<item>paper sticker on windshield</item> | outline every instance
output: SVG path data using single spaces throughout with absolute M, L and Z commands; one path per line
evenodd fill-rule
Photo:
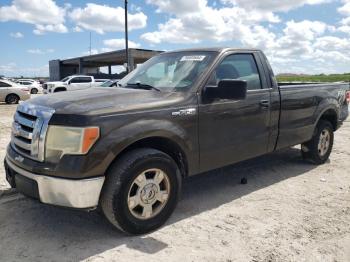
M 183 56 L 180 61 L 202 61 L 204 60 L 206 56 L 202 55 L 194 55 L 192 56 Z

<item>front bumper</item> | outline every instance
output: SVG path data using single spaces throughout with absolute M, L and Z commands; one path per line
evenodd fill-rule
M 75 180 L 58 178 L 46 176 L 29 172 L 19 167 L 13 163 L 6 156 L 5 163 L 6 177 L 11 186 L 16 187 L 18 191 L 30 197 L 37 198 L 43 203 L 72 208 L 85 209 L 97 207 L 105 176 L 94 178 Z

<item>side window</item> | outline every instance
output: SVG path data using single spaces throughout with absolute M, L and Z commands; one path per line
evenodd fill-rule
M 71 82 L 72 83 L 88 83 L 92 82 L 92 79 L 89 77 L 76 77 L 72 79 Z
M 70 83 L 80 83 L 80 78 L 78 77 L 74 77 L 76 78 L 72 78 L 70 81 Z
M 11 85 L 4 82 L 0 81 L 0 88 L 11 87 Z
M 93 80 L 89 77 L 80 77 L 80 83 L 91 83 L 92 81 Z
M 214 83 L 217 85 L 220 80 L 227 79 L 234 79 L 243 80 L 247 81 L 247 86 L 248 90 L 258 90 L 262 88 L 261 81 L 256 62 L 252 54 L 233 54 L 235 55 L 230 55 L 224 59 L 214 72 L 214 73 L 211 77 L 210 84 Z

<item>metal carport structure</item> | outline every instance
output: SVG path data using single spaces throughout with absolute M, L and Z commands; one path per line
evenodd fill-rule
M 123 66 L 126 62 L 125 49 L 91 55 L 78 57 L 61 60 L 53 60 L 49 61 L 50 81 L 57 81 L 67 76 L 77 74 L 88 74 L 99 75 L 99 67 L 108 67 L 108 75 L 112 76 L 112 66 Z M 132 69 L 138 64 L 143 63 L 152 57 L 162 52 L 154 50 L 129 48 L 130 62 L 130 68 Z

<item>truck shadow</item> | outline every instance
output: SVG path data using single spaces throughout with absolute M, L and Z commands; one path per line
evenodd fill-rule
M 154 254 L 168 247 L 168 244 L 157 239 L 159 232 L 143 236 L 126 236 L 113 229 L 97 211 L 89 213 L 47 206 L 23 197 L 19 199 L 0 203 L 0 254 L 4 261 L 30 260 L 37 261 L 74 261 L 86 259 L 92 257 L 103 257 L 103 253 L 113 248 L 116 255 L 121 252 L 129 253 L 137 255 Z M 316 167 L 302 161 L 299 149 L 292 148 L 278 152 L 214 171 L 188 179 L 184 185 L 182 199 L 173 215 L 162 230 L 167 231 L 167 226 L 233 201 L 260 189 L 290 178 L 301 175 Z M 245 186 L 239 183 L 244 176 L 248 182 Z

